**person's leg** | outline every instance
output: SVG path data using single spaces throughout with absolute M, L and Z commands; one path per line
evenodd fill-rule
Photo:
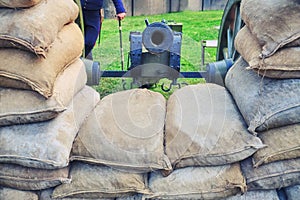
M 85 28 L 84 33 L 85 31 L 85 38 L 84 36 L 85 44 L 85 57 L 91 52 L 97 40 L 100 29 L 100 11 L 96 11 L 84 10 L 83 12 Z

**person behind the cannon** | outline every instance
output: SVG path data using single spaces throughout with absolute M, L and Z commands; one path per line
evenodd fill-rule
M 90 54 L 95 45 L 96 42 L 101 28 L 101 13 L 100 11 L 103 5 L 103 0 L 81 0 L 81 4 L 83 15 L 84 25 L 84 29 L 85 53 L 85 57 L 89 54 Z M 122 0 L 112 0 L 114 4 L 115 7 L 118 20 L 122 20 L 124 19 L 126 15 L 126 11 L 123 4 Z

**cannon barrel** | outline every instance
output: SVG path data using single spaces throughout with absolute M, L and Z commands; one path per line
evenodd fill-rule
M 155 22 L 150 24 L 144 29 L 144 30 L 142 34 L 142 42 L 144 46 L 149 52 L 157 54 L 162 53 L 166 51 L 169 51 L 172 45 L 173 45 L 174 35 L 173 30 L 166 24 L 162 22 Z

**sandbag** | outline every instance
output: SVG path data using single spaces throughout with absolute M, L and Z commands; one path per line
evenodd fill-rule
M 93 89 L 87 86 L 78 93 L 68 107 L 67 110 L 61 113 L 55 118 L 51 120 L 43 122 L 30 124 L 7 126 L 0 128 L 0 163 L 11 163 L 34 168 L 53 169 L 61 168 L 67 166 L 69 162 L 69 158 L 73 142 L 78 131 L 85 118 L 88 116 L 99 100 L 99 94 Z
M 244 179 L 240 170 L 240 165 L 236 163 L 232 165 L 217 166 L 207 167 L 188 167 L 180 169 L 174 170 L 169 176 L 165 177 L 159 172 L 157 171 L 151 173 L 149 179 L 149 189 L 154 193 L 146 196 L 145 197 L 152 199 L 197 199 L 218 199 L 227 197 L 235 195 L 239 193 L 243 193 L 246 187 Z
M 73 62 L 79 58 L 82 52 L 83 46 L 83 36 L 81 31 L 75 23 L 72 23 L 67 25 L 62 29 L 54 42 L 52 47 L 49 51 L 46 58 L 37 57 L 34 55 L 25 51 L 9 48 L 4 48 L 0 49 L 0 58 L 1 62 L 0 67 L 0 87 L 4 87 L 22 89 L 30 89 L 36 91 L 47 98 L 53 94 L 53 86 L 58 75 Z
M 39 200 L 38 197 L 38 195 L 36 193 L 28 191 L 22 191 L 9 188 L 4 188 L 0 187 L 0 199 L 3 200 L 19 200 L 17 199 L 24 200 Z
M 167 103 L 166 130 L 165 142 L 167 155 L 171 161 L 173 168 L 177 168 L 189 166 L 201 166 L 222 165 L 237 162 L 250 156 L 264 146 L 260 139 L 249 133 L 243 119 L 229 93 L 224 87 L 214 84 L 200 84 L 187 86 L 174 92 L 170 97 Z
M 115 200 L 144 200 L 143 197 L 143 195 L 141 194 L 137 194 L 133 196 L 123 197 L 116 198 Z
M 248 130 L 254 134 L 261 131 L 265 131 L 274 128 L 297 123 L 300 123 L 300 79 L 273 79 L 260 76 L 252 70 L 247 70 L 248 63 L 242 58 L 240 58 L 227 73 L 225 80 L 225 85 L 232 95 L 248 126 Z
M 0 0 L 0 7 L 17 8 L 27 8 L 35 5 L 39 3 L 42 0 Z
M 270 57 L 264 59 L 260 58 L 261 47 L 258 42 L 256 38 L 250 33 L 248 27 L 244 26 L 238 33 L 235 39 L 235 45 L 236 49 L 240 54 L 249 64 L 249 68 L 254 69 L 258 73 L 263 76 L 273 78 L 280 78 L 278 79 L 287 78 L 300 78 L 300 47 L 289 47 L 283 48 L 279 50 Z
M 45 121 L 51 119 L 55 117 L 61 112 L 67 109 L 68 106 L 73 98 L 86 84 L 87 78 L 85 67 L 82 61 L 78 57 L 78 60 L 73 63 L 65 70 L 60 74 L 54 84 L 53 90 L 53 94 L 50 98 L 46 99 L 41 95 L 33 91 L 16 89 L 0 88 L 0 126 L 22 124 L 26 123 L 39 122 Z
M 45 57 L 52 44 L 57 36 L 58 32 L 67 24 L 74 21 L 77 17 L 79 10 L 77 4 L 72 0 L 42 0 L 42 2 L 29 9 L 21 9 L 1 8 L 0 17 L 0 47 L 8 47 L 19 48 L 33 52 L 37 55 Z
M 300 124 L 294 124 L 296 125 L 291 125 L 273 129 L 263 132 L 259 136 L 260 138 L 267 147 L 262 149 L 259 149 L 253 156 L 254 168 L 264 164 L 280 160 L 283 160 L 295 158 L 300 158 Z
M 248 26 L 252 34 L 254 34 L 257 39 L 262 46 L 261 57 L 268 57 L 274 54 L 277 50 L 286 45 L 300 38 L 300 26 L 299 22 L 300 16 L 300 4 L 299 0 L 263 0 L 265 1 L 257 0 L 242 0 L 241 3 L 241 16 L 246 25 Z M 297 46 L 300 42 L 296 42 Z
M 164 153 L 164 124 L 166 109 L 166 99 L 159 93 L 144 89 L 133 89 L 131 90 L 123 91 L 106 96 L 102 99 L 85 122 L 81 127 L 73 145 L 71 156 L 71 160 L 76 160 L 88 162 L 96 164 L 104 164 L 116 168 L 134 172 L 146 172 L 161 169 L 171 170 L 170 161 Z
M 300 189 L 300 185 L 294 185 L 296 186 L 291 186 L 284 188 L 284 190 L 288 200 L 297 200 L 299 199 Z
M 69 171 L 68 167 L 52 170 L 41 169 L 29 168 L 18 165 L 10 164 L 0 164 L 0 185 L 7 187 L 9 187 L 20 190 L 40 190 L 49 188 L 54 187 L 63 183 L 68 183 L 72 180 L 68 176 Z
M 300 184 L 300 159 L 292 159 L 274 162 L 268 164 L 262 165 L 254 169 L 252 162 L 252 158 L 251 157 L 241 162 L 241 167 L 244 177 L 245 175 L 248 190 L 259 190 L 263 189 L 264 190 L 281 188 L 286 187 L 297 184 Z
M 257 190 L 255 191 L 248 191 L 243 194 L 239 194 L 234 196 L 223 199 L 224 200 L 261 200 L 280 200 L 277 194 L 276 190 Z
M 42 190 L 38 193 L 39 199 L 40 200 L 55 200 L 52 197 L 52 195 L 54 188 L 50 188 L 48 189 Z M 63 200 L 83 200 L 82 198 L 63 198 Z M 97 198 L 97 200 L 115 200 L 115 198 Z M 84 198 L 84 200 L 95 200 L 94 198 Z M 134 199 L 129 199 L 132 200 Z M 57 198 L 56 200 L 58 200 Z
M 72 179 L 71 183 L 58 186 L 53 190 L 52 198 L 80 198 L 89 199 L 111 198 L 125 196 L 129 196 L 136 193 L 148 194 L 150 192 L 146 187 L 145 183 L 147 180 L 146 174 L 135 174 L 122 171 L 111 168 L 110 167 L 94 165 L 78 162 L 74 162 L 70 171 L 70 175 Z

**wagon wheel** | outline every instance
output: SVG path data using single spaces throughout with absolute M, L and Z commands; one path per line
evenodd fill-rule
M 223 15 L 220 27 L 218 42 L 217 55 L 216 60 L 219 61 L 225 59 L 231 59 L 235 60 L 237 59 L 239 55 L 236 51 L 234 45 L 234 40 L 238 32 L 242 27 L 244 24 L 242 21 L 240 13 L 240 6 L 241 0 L 228 0 Z

